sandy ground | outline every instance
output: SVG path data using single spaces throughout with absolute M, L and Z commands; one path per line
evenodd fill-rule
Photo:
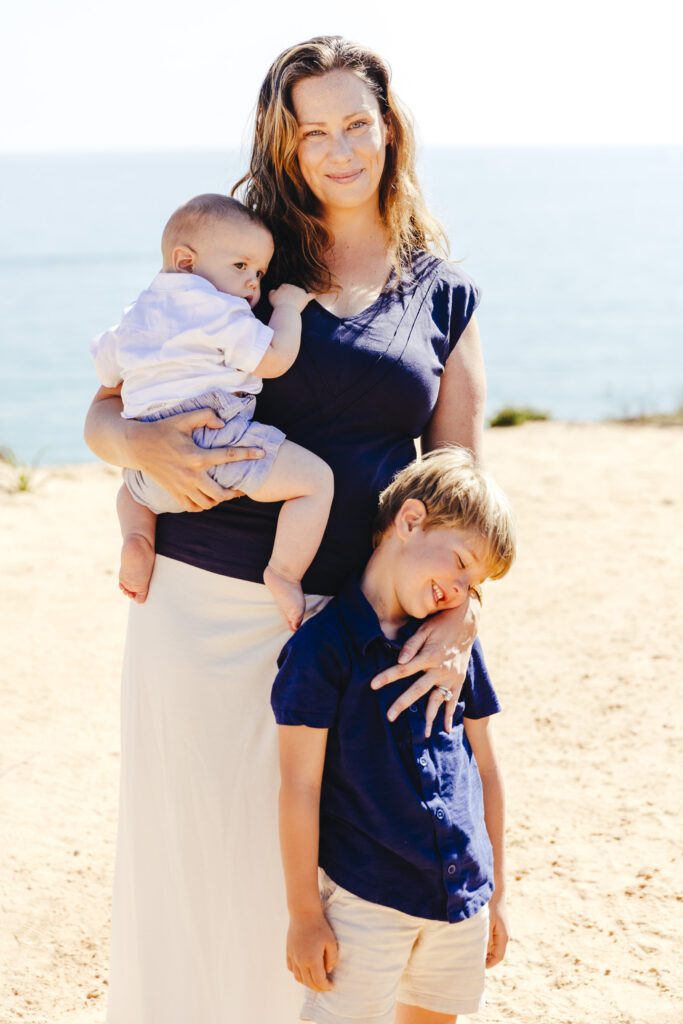
M 683 1005 L 680 935 L 683 931 L 681 863 L 681 707 L 683 519 L 683 430 L 609 425 L 534 424 L 487 434 L 487 462 L 514 499 L 520 525 L 521 556 L 510 579 L 488 585 L 482 632 L 489 662 L 506 706 L 497 726 L 509 801 L 509 896 L 514 935 L 506 962 L 491 973 L 488 1006 L 476 1020 L 488 1024 L 512 1021 L 548 1024 L 681 1024 Z M 118 753 L 118 681 L 126 607 L 115 586 L 118 540 L 113 509 L 118 475 L 104 466 L 44 470 L 29 493 L 0 494 L 0 605 L 3 623 L 0 776 L 2 847 L 0 866 L 0 958 L 3 968 L 1 1024 L 59 1024 L 103 1021 L 105 1004 L 110 891 L 116 820 Z

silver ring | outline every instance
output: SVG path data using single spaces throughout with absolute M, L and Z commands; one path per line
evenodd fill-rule
M 444 702 L 450 702 L 453 698 L 453 694 L 451 690 L 443 686 L 437 686 L 436 688 L 440 691 L 444 698 Z

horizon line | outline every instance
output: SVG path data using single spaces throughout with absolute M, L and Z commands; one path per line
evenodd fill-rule
M 192 144 L 184 146 L 166 145 L 134 147 L 126 145 L 89 148 L 81 147 L 7 149 L 0 148 L 0 157 L 132 155 L 150 155 L 166 153 L 187 154 L 240 152 L 244 150 L 244 143 L 231 142 L 223 145 L 213 144 Z M 536 141 L 502 142 L 480 142 L 451 143 L 433 142 L 418 143 L 418 159 L 421 152 L 427 150 L 479 149 L 483 150 L 506 149 L 541 149 L 545 150 L 572 149 L 683 149 L 683 142 L 639 141 L 607 141 L 603 142 L 587 141 L 540 142 Z

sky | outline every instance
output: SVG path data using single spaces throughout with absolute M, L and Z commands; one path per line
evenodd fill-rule
M 0 152 L 17 152 L 221 148 L 245 145 L 258 87 L 272 59 L 287 46 L 317 34 L 343 34 L 373 47 L 391 63 L 395 90 L 413 112 L 423 145 L 682 144 L 683 134 L 680 100 L 683 90 L 678 34 L 673 25 L 674 0 L 647 1 L 579 0 L 429 0 L 391 3 L 356 0 L 327 5 L 309 0 L 289 5 L 279 0 L 241 4 L 212 0 L 193 5 L 186 0 L 117 0 L 103 5 L 87 0 L 21 0 L 3 14 L 0 47 L 1 126 Z

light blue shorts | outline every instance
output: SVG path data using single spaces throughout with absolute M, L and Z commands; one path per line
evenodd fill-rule
M 269 474 L 286 435 L 276 427 L 262 424 L 253 420 L 256 401 L 252 394 L 235 395 L 215 390 L 142 418 L 143 422 L 157 421 L 176 414 L 210 408 L 225 422 L 222 428 L 199 428 L 192 433 L 196 444 L 203 448 L 228 447 L 258 447 L 265 451 L 264 457 L 257 460 L 246 460 L 218 465 L 210 468 L 207 472 L 221 487 L 241 490 L 248 496 L 257 491 Z M 124 469 L 124 480 L 133 498 L 157 514 L 184 511 L 170 494 L 146 474 L 140 471 Z

